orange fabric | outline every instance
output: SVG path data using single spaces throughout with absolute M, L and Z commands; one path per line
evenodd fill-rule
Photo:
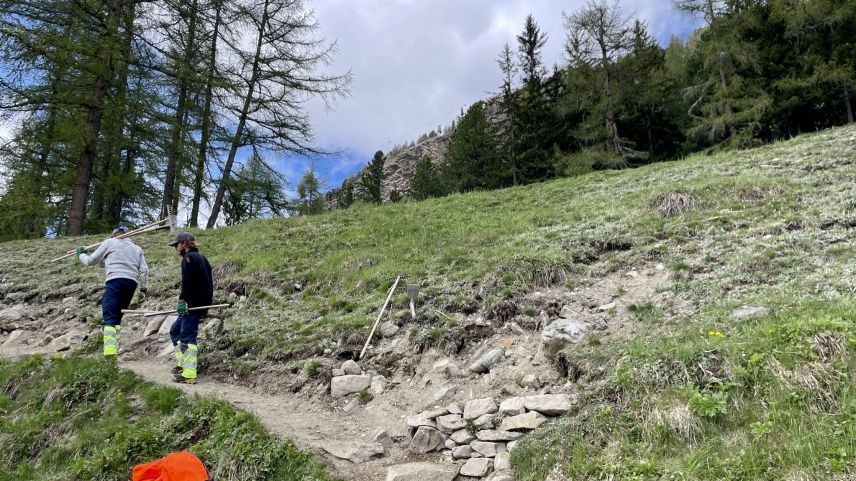
M 147 463 L 138 465 L 133 468 L 132 481 L 208 481 L 208 475 L 201 461 L 194 455 L 186 451 L 182 451 L 177 453 L 172 453 L 161 459 Z

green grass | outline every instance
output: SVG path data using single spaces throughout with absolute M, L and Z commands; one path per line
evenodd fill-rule
M 39 357 L 15 363 L 0 360 L 0 443 L 3 447 L 0 463 L 0 480 L 128 480 L 134 465 L 150 461 L 180 450 L 189 450 L 203 461 L 213 479 L 248 480 L 332 480 L 322 465 L 310 455 L 296 449 L 290 442 L 278 440 L 264 430 L 257 419 L 250 414 L 232 409 L 227 403 L 215 399 L 184 396 L 179 390 L 146 383 L 128 371 L 120 371 L 102 361 L 76 357 L 46 361 Z
M 856 365 L 856 305 L 852 302 L 814 302 L 784 310 L 780 314 L 719 331 L 691 329 L 671 333 L 653 342 L 628 344 L 615 353 L 607 379 L 596 389 L 586 393 L 580 411 L 553 424 L 523 442 L 511 458 L 521 480 L 539 480 L 557 468 L 570 479 L 685 480 L 761 480 L 850 478 L 856 471 L 856 384 L 852 383 Z M 712 324 L 729 322 L 714 316 L 708 320 Z
M 753 150 L 705 155 L 623 171 L 604 171 L 540 184 L 388 206 L 360 206 L 317 216 L 252 222 L 196 234 L 202 250 L 215 266 L 219 300 L 233 293 L 247 298 L 226 314 L 224 333 L 202 349 L 201 370 L 214 366 L 218 373 L 239 374 L 274 363 L 313 370 L 305 361 L 332 352 L 359 350 L 396 275 L 422 285 L 416 342 L 424 348 L 456 337 L 462 314 L 479 311 L 486 316 L 510 306 L 525 317 L 536 313 L 525 304 L 514 305 L 527 294 L 547 287 L 569 290 L 612 272 L 664 264 L 674 284 L 657 291 L 698 311 L 684 316 L 670 316 L 667 305 L 639 299 L 626 317 L 638 334 L 595 338 L 562 358 L 580 374 L 580 411 L 527 440 L 512 458 L 522 480 L 538 480 L 555 467 L 574 479 L 813 479 L 852 474 L 853 377 L 852 316 L 856 287 L 852 219 L 856 217 L 856 126 L 807 135 Z M 98 237 L 0 244 L 0 296 L 13 291 L 25 292 L 40 315 L 51 318 L 64 310 L 53 303 L 74 294 L 86 322 L 97 323 L 102 271 L 70 262 L 33 268 L 34 262 Z M 177 292 L 179 261 L 162 236 L 141 237 L 152 271 L 152 301 L 170 307 Z M 767 305 L 775 315 L 758 321 L 737 322 L 729 314 L 740 305 Z M 405 295 L 394 295 L 389 317 L 410 329 Z M 833 359 L 817 358 L 813 343 L 841 345 Z M 665 209 L 661 203 L 672 194 L 690 200 L 682 210 Z

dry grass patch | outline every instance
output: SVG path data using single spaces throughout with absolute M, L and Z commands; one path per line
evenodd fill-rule
M 658 214 L 661 218 L 676 217 L 697 209 L 700 205 L 700 200 L 691 194 L 683 192 L 669 192 L 656 197 L 655 204 Z

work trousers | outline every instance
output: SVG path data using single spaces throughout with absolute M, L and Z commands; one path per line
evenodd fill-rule
M 137 287 L 136 281 L 130 279 L 120 278 L 108 280 L 105 284 L 105 289 L 102 301 L 102 310 L 103 354 L 106 356 L 114 356 L 118 354 L 119 342 L 119 336 L 121 328 L 121 323 L 123 315 L 121 311 L 128 308 L 133 298 L 134 293 Z
M 200 314 L 196 312 L 189 312 L 180 316 L 176 319 L 171 327 L 170 332 L 171 339 L 175 349 L 178 366 L 182 368 L 182 377 L 189 379 L 196 379 L 197 375 L 197 362 L 198 350 L 197 339 Z

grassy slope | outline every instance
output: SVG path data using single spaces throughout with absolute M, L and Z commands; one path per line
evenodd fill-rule
M 308 454 L 298 451 L 291 443 L 278 440 L 264 431 L 257 419 L 247 413 L 234 410 L 225 402 L 212 399 L 190 398 L 173 388 L 157 386 L 144 382 L 128 371 L 120 371 L 102 361 L 73 357 L 68 359 L 44 360 L 38 358 L 14 363 L 0 361 L 0 444 L 3 448 L 0 458 L 0 480 L 128 480 L 134 465 L 154 460 L 174 451 L 188 449 L 204 461 L 213 480 L 330 480 L 323 467 Z
M 554 463 L 544 463 L 540 451 L 574 477 L 663 479 L 718 479 L 731 462 L 750 467 L 764 466 L 797 479 L 825 470 L 849 469 L 853 449 L 813 420 L 846 410 L 848 388 L 829 389 L 827 412 L 808 406 L 810 416 L 792 429 L 812 429 L 810 438 L 830 441 L 792 455 L 744 458 L 737 456 L 750 444 L 798 439 L 777 423 L 778 410 L 803 416 L 798 404 L 772 409 L 778 390 L 786 392 L 793 376 L 819 362 L 835 376 L 847 376 L 846 366 L 852 363 L 852 315 L 855 285 L 853 230 L 845 221 L 856 217 L 856 155 L 853 151 L 856 129 L 845 127 L 750 151 L 721 153 L 627 171 L 602 172 L 525 187 L 449 197 L 420 203 L 377 207 L 363 206 L 314 217 L 255 222 L 199 234 L 202 249 L 219 269 L 225 290 L 243 292 L 250 298 L 226 322 L 230 332 L 200 361 L 235 370 L 276 361 L 302 362 L 319 354 L 334 339 L 358 347 L 393 275 L 408 274 L 423 283 L 426 305 L 447 313 L 474 307 L 488 310 L 495 302 L 547 285 L 572 285 L 594 269 L 630 267 L 653 262 L 664 262 L 676 280 L 674 293 L 698 305 L 699 315 L 666 326 L 659 320 L 657 306 L 644 306 L 638 321 L 651 324 L 650 336 L 621 345 L 606 345 L 569 354 L 582 365 L 606 364 L 606 374 L 584 375 L 586 406 L 573 422 L 550 429 L 543 439 L 513 458 L 524 479 L 539 479 Z M 65 265 L 46 269 L 29 278 L 24 291 L 58 297 L 86 285 L 96 287 L 89 299 L 96 299 L 100 271 Z M 33 259 L 72 245 L 64 240 L 0 244 L 0 276 L 21 279 Z M 153 294 L 166 305 L 175 292 L 177 260 L 161 240 L 141 240 L 154 271 Z M 678 216 L 660 217 L 657 204 L 668 192 L 682 192 L 696 199 L 695 208 Z M 735 324 L 727 314 L 741 303 L 770 305 L 776 315 L 758 322 Z M 823 360 L 806 344 L 827 333 L 834 338 L 834 357 Z M 452 316 L 427 319 L 428 328 L 455 329 Z M 688 423 L 677 438 L 669 438 L 669 414 Z M 698 416 L 706 402 L 725 406 L 709 417 Z M 759 370 L 754 381 L 746 381 L 742 370 Z M 777 336 L 777 326 L 785 326 L 793 335 Z M 694 398 L 697 412 L 687 407 Z M 295 282 L 306 288 L 295 293 Z

